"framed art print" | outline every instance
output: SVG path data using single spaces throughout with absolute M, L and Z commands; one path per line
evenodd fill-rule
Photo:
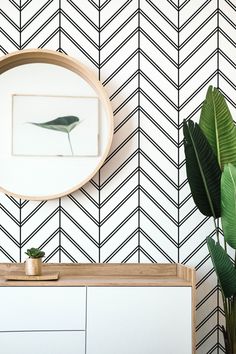
M 98 156 L 98 130 L 99 120 L 98 97 L 92 97 L 51 96 L 47 95 L 21 95 L 17 94 L 12 96 L 12 154 L 16 156 L 18 155 L 25 156 Z

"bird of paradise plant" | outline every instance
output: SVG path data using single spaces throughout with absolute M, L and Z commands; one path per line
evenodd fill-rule
M 191 120 L 185 121 L 183 126 L 187 176 L 194 201 L 200 212 L 205 215 L 213 218 L 216 236 L 216 240 L 208 236 L 206 240 L 214 268 L 217 275 L 221 291 L 225 315 L 225 326 L 221 326 L 224 337 L 226 354 L 236 354 L 236 128 L 228 106 L 223 96 L 219 90 L 210 86 L 207 93 L 201 112 L 199 124 L 195 123 Z M 223 231 L 223 239 L 220 238 L 219 227 L 221 221 Z M 235 251 L 235 258 L 231 259 L 232 249 Z

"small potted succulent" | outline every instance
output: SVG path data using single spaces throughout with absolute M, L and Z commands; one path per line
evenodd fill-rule
M 45 254 L 46 253 L 37 248 L 30 248 L 32 249 L 28 249 L 25 253 L 29 258 L 26 260 L 25 265 L 25 274 L 28 275 L 41 275 L 42 271 L 42 256 L 43 258 Z

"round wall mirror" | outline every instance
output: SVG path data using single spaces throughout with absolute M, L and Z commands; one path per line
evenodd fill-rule
M 56 198 L 69 194 L 78 189 L 92 178 L 102 165 L 110 149 L 113 133 L 113 115 L 110 102 L 102 85 L 87 68 L 76 60 L 61 53 L 38 49 L 40 50 L 25 50 L 5 56 L 0 61 L 0 188 L 4 193 L 26 199 L 45 200 Z

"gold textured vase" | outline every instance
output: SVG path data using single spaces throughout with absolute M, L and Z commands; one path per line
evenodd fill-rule
M 28 275 L 41 275 L 42 273 L 42 258 L 28 258 L 25 263 L 25 274 Z

